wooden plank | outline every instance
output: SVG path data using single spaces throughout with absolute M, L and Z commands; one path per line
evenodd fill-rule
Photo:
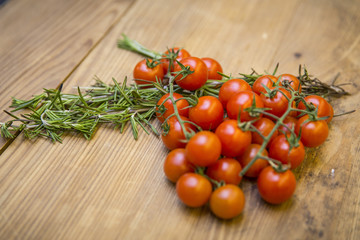
M 222 221 L 212 216 L 207 207 L 196 209 L 190 209 L 183 206 L 176 197 L 174 186 L 165 180 L 162 170 L 162 164 L 167 152 L 160 142 L 152 135 L 141 134 L 137 142 L 133 141 L 130 131 L 121 136 L 110 128 L 100 128 L 93 140 L 88 142 L 76 136 L 67 136 L 62 144 L 53 144 L 42 139 L 31 142 L 18 138 L 0 158 L 0 235 L 6 238 L 59 238 L 176 239 L 340 239 L 355 239 L 360 235 L 359 220 L 360 213 L 359 202 L 359 130 L 358 125 L 359 111 L 351 115 L 335 118 L 332 123 L 330 137 L 322 147 L 308 151 L 308 158 L 296 172 L 298 184 L 295 196 L 289 201 L 279 206 L 274 206 L 264 203 L 259 197 L 254 182 L 245 179 L 241 184 L 246 196 L 246 208 L 241 216 L 231 221 Z M 299 63 L 305 63 L 311 72 L 328 82 L 338 72 L 342 73 L 341 82 L 350 81 L 357 85 L 351 88 L 353 95 L 333 102 L 335 111 L 340 112 L 359 108 L 359 37 L 360 24 L 359 5 L 349 1 L 282 1 L 262 2 L 234 1 L 185 1 L 168 3 L 168 1 L 138 1 L 123 19 L 90 55 L 66 83 L 64 91 L 70 91 L 73 86 L 88 85 L 94 74 L 108 82 L 114 77 L 120 80 L 126 75 L 130 75 L 133 67 L 140 57 L 114 48 L 116 40 L 123 31 L 153 49 L 161 51 L 167 46 L 183 46 L 194 55 L 216 57 L 223 65 L 226 73 L 248 72 L 251 67 L 270 70 L 277 62 L 281 63 L 280 71 L 295 74 Z M 169 12 L 169 8 L 178 10 Z
M 28 98 L 35 94 L 40 94 L 43 88 L 55 88 L 79 63 L 97 43 L 108 29 L 112 26 L 131 4 L 131 1 L 115 1 L 111 0 L 97 1 L 80 0 L 75 2 L 67 0 L 63 1 L 47 0 L 49 1 L 8 1 L 0 10 L 0 81 L 1 85 L 0 92 L 0 109 L 8 109 L 13 96 L 21 99 Z M 10 119 L 5 113 L 0 112 L 0 122 Z M 4 140 L 0 138 L 0 146 L 4 145 Z

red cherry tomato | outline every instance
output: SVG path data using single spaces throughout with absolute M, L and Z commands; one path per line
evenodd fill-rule
M 286 135 L 280 135 L 274 139 L 271 144 L 269 150 L 269 156 L 274 159 L 279 160 L 281 163 L 285 164 L 289 164 L 291 165 L 291 169 L 294 169 L 300 165 L 303 161 L 305 157 L 305 151 L 304 146 L 301 141 L 298 142 L 299 146 L 295 147 L 290 150 L 290 145 L 285 136 Z
M 230 79 L 222 85 L 219 91 L 219 99 L 225 108 L 226 107 L 227 103 L 233 95 L 240 92 L 241 91 L 249 90 L 251 91 L 252 90 L 251 87 L 245 80 L 241 79 Z
M 215 97 L 211 96 L 203 96 L 198 99 L 198 102 L 196 106 L 190 108 L 189 113 L 189 119 L 193 122 L 199 126 L 204 130 L 213 130 L 223 121 L 224 115 L 224 110 L 222 105 L 219 100 Z
M 260 118 L 260 119 L 256 121 L 253 125 L 263 136 L 267 137 L 275 126 L 275 123 L 271 120 L 267 118 Z M 262 144 L 264 140 L 263 139 L 256 131 L 252 132 L 252 143 L 260 144 L 261 145 Z M 270 140 L 268 143 L 269 144 L 278 134 L 278 130 L 275 130 L 275 131 Z
M 173 116 L 168 119 L 167 123 L 169 126 L 169 130 L 167 134 L 162 134 L 161 137 L 164 144 L 167 148 L 171 150 L 177 148 L 184 148 L 186 144 L 185 140 L 186 140 L 180 124 L 176 116 Z M 186 129 L 190 132 L 191 131 L 195 131 L 196 129 L 193 124 L 188 123 L 184 123 L 185 129 Z M 189 121 L 189 119 L 185 117 L 181 116 L 181 119 L 185 121 Z
M 237 119 L 239 115 L 239 112 L 241 112 L 240 116 L 240 120 L 243 121 L 249 121 L 262 116 L 262 114 L 258 114 L 257 116 L 250 116 L 252 115 L 248 112 L 244 109 L 251 107 L 253 104 L 254 99 L 255 101 L 255 106 L 258 108 L 263 108 L 264 106 L 262 101 L 260 97 L 255 93 L 251 91 L 242 91 L 238 93 L 231 97 L 227 104 L 226 108 L 228 115 L 229 119 Z
M 273 96 L 266 96 L 265 94 L 261 94 L 260 96 L 264 104 L 265 109 L 266 108 L 270 108 L 270 110 L 266 110 L 266 112 L 270 113 L 278 117 L 280 117 L 285 113 L 288 108 L 289 102 L 287 98 L 284 96 L 287 96 L 290 100 L 291 96 L 290 94 L 287 90 L 283 89 L 279 89 Z M 269 88 L 273 90 L 275 88 Z
M 164 172 L 166 176 L 170 181 L 175 183 L 183 174 L 194 171 L 194 167 L 191 163 L 187 161 L 186 157 L 185 150 L 184 148 L 178 148 L 173 150 L 168 154 L 166 158 L 163 166 Z
M 289 128 L 285 128 L 287 127 L 281 125 L 278 129 L 278 133 L 281 134 L 285 134 L 283 133 L 287 134 L 291 132 L 290 131 L 289 129 L 295 130 L 296 122 L 297 124 L 297 119 L 293 117 L 289 116 L 288 116 L 284 119 L 283 123 Z
M 289 74 L 282 74 L 277 77 L 277 78 L 280 82 L 279 86 L 284 86 L 284 83 L 287 82 L 288 82 L 293 90 L 301 92 L 301 85 L 299 80 L 296 76 Z
M 222 150 L 221 154 L 228 157 L 234 157 L 239 156 L 244 153 L 247 148 L 251 143 L 252 135 L 251 137 L 251 132 L 247 131 L 242 131 L 237 125 L 237 120 L 226 120 L 219 125 L 214 133 L 219 137 L 222 146 Z
M 223 73 L 223 70 L 219 62 L 218 63 L 215 59 L 209 58 L 201 58 L 206 65 L 208 70 L 208 79 L 215 80 L 221 80 L 222 78 L 222 76 L 217 72 Z
M 240 163 L 234 159 L 232 158 L 222 158 L 213 164 L 209 166 L 208 167 L 206 171 L 206 175 L 215 180 L 219 182 L 223 181 L 227 184 L 233 184 L 237 185 L 241 182 L 242 178 L 240 175 L 239 175 L 242 169 Z
M 317 116 L 320 117 L 330 117 L 325 120 L 328 123 L 332 120 L 333 116 L 333 109 L 331 105 L 323 98 L 320 96 L 314 95 L 310 95 L 304 98 L 304 99 L 307 103 L 312 104 L 316 109 L 317 107 Z M 298 108 L 299 109 L 305 110 L 306 108 L 304 103 L 299 101 Z
M 213 213 L 218 217 L 222 219 L 230 219 L 240 215 L 243 210 L 245 203 L 245 198 L 242 190 L 236 185 L 229 184 L 224 186 L 217 188 L 212 194 L 210 198 L 210 208 Z
M 146 63 L 146 59 L 140 61 L 135 67 L 133 72 L 133 76 L 135 81 L 138 85 L 149 84 L 151 84 L 151 82 L 157 82 L 157 78 L 160 82 L 163 79 L 164 75 L 163 69 L 162 69 L 161 65 L 156 65 L 156 66 L 152 68 L 148 67 Z M 150 63 L 153 60 L 149 60 Z M 141 81 L 144 80 L 146 81 Z
M 157 102 L 157 106 L 159 106 L 163 104 L 162 106 L 166 109 L 163 113 L 158 112 L 161 110 L 157 107 L 156 108 L 156 114 L 157 118 L 160 122 L 164 122 L 164 120 L 172 114 L 174 113 L 174 109 L 172 101 L 169 98 L 164 104 L 165 99 L 169 97 L 170 93 L 168 93 L 161 97 L 159 101 Z M 189 106 L 187 99 L 180 99 L 184 97 L 182 95 L 177 93 L 173 93 L 173 97 L 176 102 L 176 105 L 179 112 L 179 115 L 183 116 L 188 117 L 189 111 L 188 105 Z
M 204 85 L 206 83 L 207 79 L 208 70 L 205 64 L 200 58 L 194 57 L 190 57 L 183 59 L 179 62 L 182 64 L 186 67 L 188 66 L 190 67 L 190 71 L 194 71 L 193 72 L 182 79 L 183 75 L 182 74 L 178 75 L 175 79 L 175 81 L 181 88 L 192 91 L 198 89 Z M 176 65 L 174 71 L 178 72 L 182 70 L 180 66 L 181 65 Z
M 271 75 L 264 75 L 255 80 L 255 81 L 253 84 L 252 89 L 256 94 L 261 95 L 261 92 L 266 93 L 266 91 L 263 85 L 264 85 L 269 88 L 272 88 L 274 85 L 278 80 L 275 76 Z
M 209 131 L 202 131 L 197 133 L 190 139 L 185 148 L 186 150 L 186 155 L 188 160 L 195 165 L 203 167 L 208 166 L 214 163 L 219 159 L 221 152 L 221 143 L 218 137 L 213 133 Z
M 296 186 L 296 180 L 294 174 L 290 170 L 280 173 L 276 172 L 270 165 L 261 172 L 257 180 L 257 184 L 258 190 L 262 198 L 267 202 L 273 204 L 279 204 L 284 202 L 288 200 L 293 194 L 295 190 Z
M 299 135 L 300 131 L 300 127 L 302 129 L 301 134 L 301 141 L 305 147 L 315 147 L 319 146 L 323 143 L 324 143 L 328 136 L 329 129 L 327 123 L 323 120 L 314 121 L 310 121 L 306 123 L 304 123 L 308 118 L 307 114 L 306 116 L 301 117 L 298 121 L 295 128 L 295 132 Z
M 182 202 L 186 205 L 190 207 L 198 207 L 202 206 L 207 203 L 211 195 L 212 191 L 212 186 L 208 179 L 200 175 L 193 173 L 186 173 L 181 176 L 178 180 L 176 184 L 176 191 L 178 196 Z
M 246 150 L 244 154 L 236 159 L 241 163 L 242 168 L 245 168 L 255 156 L 259 151 L 261 146 L 258 144 L 251 144 Z M 261 159 L 257 159 L 254 163 L 247 171 L 244 175 L 245 176 L 249 177 L 256 178 L 265 167 L 269 166 L 269 164 L 267 160 Z M 268 156 L 268 152 L 264 149 L 262 153 L 262 155 L 267 157 Z
M 183 49 L 176 47 L 171 49 L 170 49 L 166 51 L 163 55 L 163 57 L 166 57 L 170 52 L 173 54 L 174 54 L 178 53 L 176 59 L 178 61 L 180 61 L 185 58 L 190 57 L 190 55 L 188 51 L 182 48 Z M 168 72 L 169 66 L 169 60 L 167 59 L 162 59 L 161 61 L 164 74 L 165 74 Z M 176 66 L 177 64 L 176 60 L 175 62 L 174 60 L 173 65 Z M 172 71 L 174 68 L 173 66 Z

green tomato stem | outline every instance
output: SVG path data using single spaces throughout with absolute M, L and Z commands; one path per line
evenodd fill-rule
M 260 158 L 264 158 L 264 156 L 262 154 L 263 151 L 266 147 L 276 130 L 282 125 L 284 125 L 283 122 L 284 120 L 292 110 L 295 110 L 292 107 L 292 102 L 298 98 L 298 96 L 295 96 L 293 91 L 292 93 L 291 91 L 291 97 L 289 103 L 288 102 L 288 107 L 285 113 L 279 118 L 278 119 L 275 125 L 271 131 L 268 136 L 265 137 L 261 135 L 262 136 L 264 140 L 259 150 L 252 160 L 246 165 L 240 173 L 240 176 L 244 176 L 244 175 L 248 170 L 255 162 L 256 160 Z

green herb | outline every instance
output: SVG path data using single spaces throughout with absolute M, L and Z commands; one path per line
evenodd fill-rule
M 16 131 L 23 130 L 25 136 L 29 138 L 35 138 L 39 136 L 47 137 L 58 142 L 62 142 L 62 134 L 66 131 L 73 131 L 82 133 L 85 138 L 90 139 L 100 123 L 111 123 L 123 130 L 126 123 L 130 121 L 135 139 L 137 139 L 139 126 L 147 132 L 146 127 L 156 134 L 159 134 L 155 127 L 149 121 L 155 113 L 156 104 L 162 93 L 155 88 L 149 89 L 140 89 L 135 85 L 126 86 L 126 79 L 121 86 L 115 79 L 113 79 L 114 85 L 108 85 L 96 78 L 96 84 L 92 86 L 83 88 L 78 88 L 78 94 L 67 94 L 61 93 L 61 87 L 59 90 L 49 89 L 45 89 L 44 93 L 35 96 L 29 100 L 21 100 L 14 98 L 11 107 L 15 108 L 12 112 L 24 109 L 30 109 L 31 113 L 23 114 L 19 117 L 6 111 L 14 119 L 0 125 L 1 129 L 1 136 L 8 138 L 13 138 L 12 131 Z M 81 90 L 85 90 L 84 94 Z

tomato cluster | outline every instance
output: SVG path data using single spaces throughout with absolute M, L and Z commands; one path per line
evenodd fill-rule
M 173 48 L 164 53 L 156 65 L 156 59 L 142 61 L 134 68 L 134 77 L 137 84 L 147 87 L 149 82 L 161 82 L 168 79 L 168 93 L 163 95 L 159 100 L 156 107 L 156 115 L 163 127 L 162 141 L 170 151 L 164 162 L 164 171 L 167 178 L 176 184 L 176 191 L 180 200 L 189 207 L 199 207 L 208 203 L 212 212 L 219 218 L 228 219 L 238 216 L 244 210 L 245 198 L 239 185 L 243 177 L 257 179 L 257 185 L 260 196 L 268 203 L 277 204 L 285 202 L 294 194 L 297 180 L 291 170 L 299 166 L 305 158 L 305 147 L 318 147 L 328 138 L 328 125 L 334 114 L 332 106 L 323 98 L 315 95 L 305 96 L 301 91 L 301 85 L 298 78 L 290 74 L 260 76 L 251 84 L 243 79 L 226 77 L 220 64 L 212 58 L 200 58 L 192 56 L 185 49 Z M 213 84 L 219 86 L 217 94 L 196 96 L 198 91 L 205 88 L 206 84 Z

